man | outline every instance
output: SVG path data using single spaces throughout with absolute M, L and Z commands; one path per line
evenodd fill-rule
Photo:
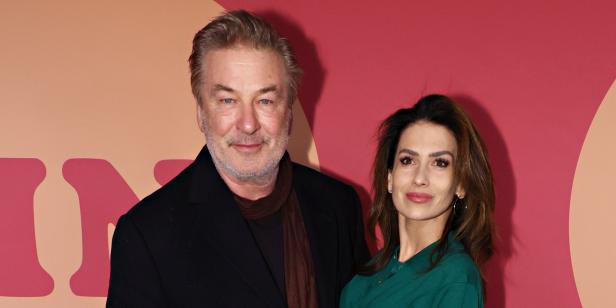
M 143 200 L 119 219 L 113 239 L 107 307 L 337 307 L 341 290 L 354 274 L 355 268 L 367 260 L 368 255 L 363 236 L 360 207 L 356 193 L 351 187 L 303 166 L 292 163 L 286 151 L 292 120 L 291 106 L 297 99 L 298 82 L 301 72 L 286 40 L 282 38 L 264 21 L 244 11 L 236 11 L 221 15 L 196 34 L 190 59 L 192 90 L 197 102 L 197 120 L 206 140 L 206 145 L 193 163 L 166 185 Z

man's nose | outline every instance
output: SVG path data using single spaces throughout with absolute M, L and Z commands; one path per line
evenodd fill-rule
M 257 117 L 256 110 L 254 104 L 250 103 L 243 103 L 240 108 L 240 112 L 238 120 L 236 124 L 238 130 L 246 134 L 250 135 L 254 133 L 260 129 L 260 125 Z

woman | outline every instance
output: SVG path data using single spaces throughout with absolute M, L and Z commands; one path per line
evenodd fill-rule
M 399 110 L 384 121 L 380 127 L 378 148 L 373 167 L 373 190 L 375 197 L 369 216 L 369 230 L 374 241 L 376 225 L 381 229 L 384 246 L 374 257 L 344 289 L 341 298 L 341 307 L 483 307 L 484 293 L 483 281 L 479 268 L 492 254 L 492 223 L 491 216 L 495 200 L 492 176 L 486 153 L 485 146 L 473 124 L 463 110 L 447 97 L 442 95 L 430 95 L 421 99 L 414 107 Z

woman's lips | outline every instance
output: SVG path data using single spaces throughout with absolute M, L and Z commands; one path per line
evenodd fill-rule
M 406 195 L 407 199 L 415 203 L 425 203 L 430 201 L 433 197 L 432 195 L 425 193 L 407 193 Z

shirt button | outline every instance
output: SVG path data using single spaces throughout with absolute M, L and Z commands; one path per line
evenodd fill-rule
M 382 278 L 380 281 L 379 279 L 377 283 L 379 284 L 382 284 L 383 282 Z

